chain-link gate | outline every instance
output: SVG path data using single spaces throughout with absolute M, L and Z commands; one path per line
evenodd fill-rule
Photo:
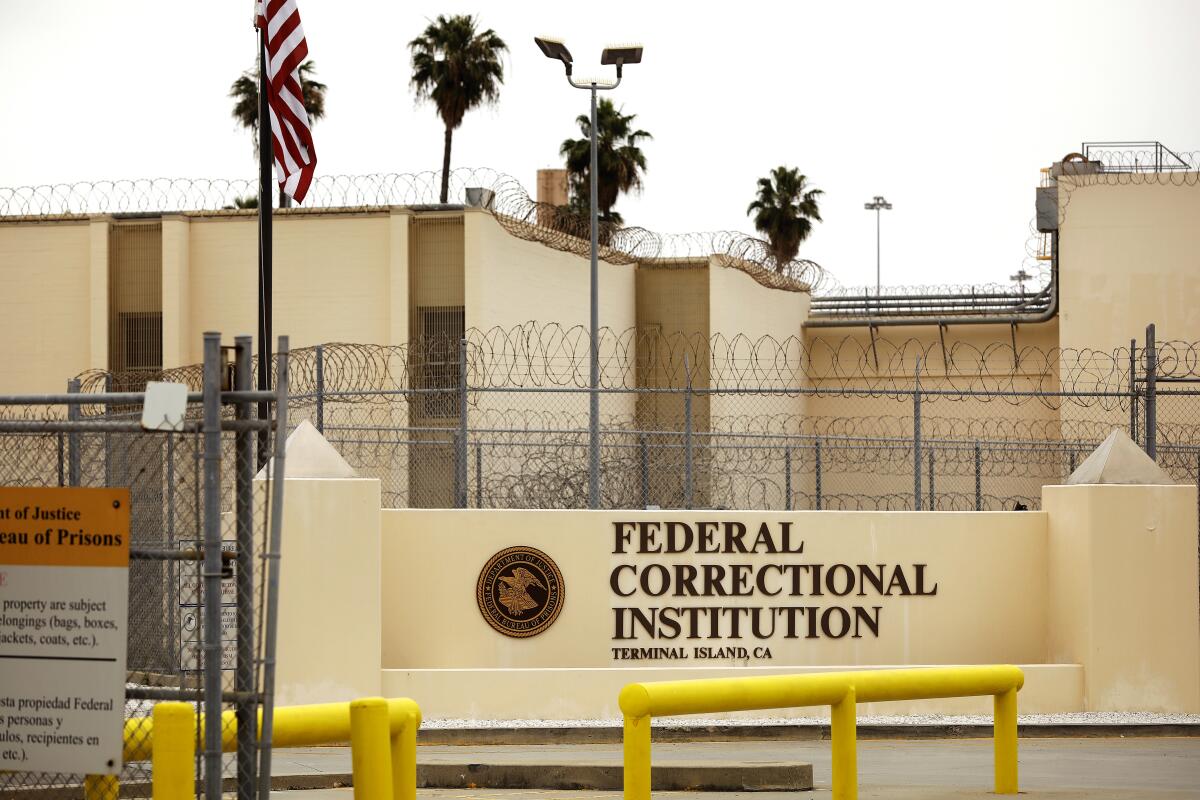
M 239 336 L 234 347 L 222 348 L 219 334 L 205 334 L 203 368 L 191 374 L 185 414 L 169 433 L 142 427 L 143 391 L 112 391 L 132 386 L 129 380 L 105 380 L 102 391 L 80 392 L 80 381 L 72 380 L 65 395 L 0 396 L 0 485 L 15 487 L 129 487 L 131 502 L 128 625 L 124 763 L 116 777 L 0 771 L 0 796 L 18 798 L 82 798 L 103 800 L 150 795 L 151 712 L 158 701 L 181 701 L 192 704 L 203 723 L 196 725 L 196 788 L 211 800 L 234 790 L 240 798 L 268 797 L 282 488 L 282 463 L 288 390 L 287 337 L 280 338 L 272 391 L 253 391 L 251 338 Z M 256 439 L 259 431 L 273 431 L 272 465 L 256 480 Z M 268 403 L 273 415 L 258 418 L 259 402 Z

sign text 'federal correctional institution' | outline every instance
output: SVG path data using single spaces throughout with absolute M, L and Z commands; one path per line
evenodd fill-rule
M 879 637 L 883 597 L 935 597 L 938 588 L 922 563 L 830 563 L 806 553 L 805 542 L 788 521 L 749 526 L 739 521 L 613 522 L 613 564 L 608 578 L 613 599 L 612 657 L 616 660 L 772 659 L 771 643 L 787 640 Z

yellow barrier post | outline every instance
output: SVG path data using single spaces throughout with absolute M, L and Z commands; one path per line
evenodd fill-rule
M 1018 758 L 1017 693 L 1015 688 L 994 695 L 994 760 L 995 794 L 1018 794 Z
M 388 700 L 392 721 L 391 752 L 391 765 L 393 776 L 393 800 L 416 800 L 416 748 L 417 730 L 420 724 L 420 712 L 415 702 L 406 699 Z M 400 721 L 398 730 L 395 721 L 398 716 Z
M 118 800 L 119 794 L 119 780 L 117 775 L 86 775 L 84 782 L 84 800 Z
M 833 800 L 857 800 L 856 718 L 856 690 L 851 686 L 841 700 L 831 705 L 832 791 Z
M 163 702 L 156 704 L 152 712 L 153 732 L 151 748 L 152 774 L 152 792 L 155 800 L 193 800 L 195 796 L 195 777 L 194 772 L 196 725 L 195 714 L 191 704 L 179 702 Z
M 364 698 L 351 702 L 349 707 L 353 786 L 355 800 L 392 800 L 393 782 L 390 740 L 390 721 L 387 701 L 382 698 Z
M 625 800 L 651 800 L 651 716 L 632 717 L 627 715 L 624 718 L 624 767 L 623 784 Z

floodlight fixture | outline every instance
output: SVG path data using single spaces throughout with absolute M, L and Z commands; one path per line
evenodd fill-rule
M 573 59 L 568 49 L 563 41 L 548 37 L 535 37 L 535 42 L 544 55 L 549 58 L 562 61 L 567 71 L 568 77 L 571 73 Z
M 866 210 L 891 210 L 893 207 L 891 203 L 881 196 L 875 196 L 872 202 L 868 202 L 863 205 Z
M 643 46 L 639 44 L 610 45 L 602 51 L 601 60 L 601 65 L 616 65 L 618 77 L 620 77 L 623 65 L 640 63 L 642 59 Z

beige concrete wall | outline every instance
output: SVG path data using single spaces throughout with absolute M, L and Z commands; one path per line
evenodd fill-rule
M 188 338 L 191 333 L 190 318 L 190 249 L 189 242 L 191 226 L 189 220 L 181 215 L 170 215 L 162 219 L 162 357 L 164 365 L 175 366 L 190 363 L 189 358 L 194 349 Z
M 720 258 L 712 258 L 708 269 L 710 300 L 710 331 L 722 346 L 714 355 L 713 385 L 719 388 L 793 389 L 805 385 L 802 359 L 797 357 L 803 322 L 807 319 L 811 297 L 808 292 L 792 292 L 768 289 L 740 270 L 722 265 Z M 740 498 L 749 498 L 757 507 L 788 508 L 785 445 L 793 444 L 779 436 L 799 431 L 809 398 L 799 394 L 715 394 L 710 401 L 712 441 L 719 448 L 713 454 L 711 493 L 713 507 L 737 506 Z M 744 368 L 755 361 L 763 350 L 773 354 L 782 350 L 790 355 L 787 369 L 761 371 Z M 793 480 L 799 478 L 798 459 L 791 460 Z M 794 497 L 800 480 L 794 480 L 791 486 Z
M 0 225 L 0 275 L 4 281 L 0 298 L 0 364 L 0 393 L 65 392 L 67 380 L 92 365 L 92 247 L 90 227 L 86 220 L 81 222 Z M 100 299 L 107 309 L 107 272 Z M 102 343 L 103 360 L 108 360 L 106 335 Z M 106 263 L 107 238 L 101 251 Z
M 911 390 L 918 358 L 923 359 L 922 388 L 1002 391 L 1059 390 L 1058 369 L 1063 356 L 1057 345 L 1058 322 L 1017 326 L 1015 333 L 1017 364 L 1013 358 L 1013 329 L 999 325 L 952 326 L 940 332 L 936 326 L 893 327 L 876 330 L 874 346 L 867 328 L 805 329 L 810 384 L 830 390 L 830 394 L 809 398 L 801 431 L 824 437 L 822 491 L 829 503 L 856 502 L 865 494 L 876 495 L 883 509 L 912 497 L 913 477 L 910 452 L 889 448 L 862 449 L 864 441 L 847 442 L 856 449 L 837 447 L 837 437 L 912 437 L 913 413 L 911 398 L 888 396 L 887 389 Z M 926 396 L 922 404 L 922 432 L 925 439 L 955 439 L 968 449 L 935 454 L 936 463 L 951 461 L 935 479 L 935 492 L 974 497 L 973 441 L 1000 442 L 1069 438 L 1082 431 L 1107 433 L 1107 413 L 1094 404 L 1086 410 L 1060 409 L 1058 400 Z M 1065 477 L 1056 460 L 1031 470 L 1027 464 L 1016 470 L 1004 465 L 1005 453 L 985 451 L 981 492 L 998 497 L 1021 496 L 1036 500 L 1044 483 L 1058 482 Z M 803 491 L 815 493 L 812 454 L 804 454 Z M 841 387 L 877 389 L 878 395 L 835 395 Z M 1061 425 L 1062 417 L 1081 420 L 1081 425 Z
M 1046 486 L 1043 503 L 1049 517 L 1048 570 L 1050 577 L 1048 643 L 1050 660 L 1080 662 L 1085 668 L 1085 709 L 1200 713 L 1200 613 L 1197 606 L 1196 493 L 1195 486 Z
M 386 343 L 392 335 L 390 304 L 393 292 L 392 229 L 388 213 L 323 215 L 277 214 L 274 221 L 274 305 L 273 334 L 289 334 L 291 347 L 296 348 L 327 342 Z M 185 363 L 195 363 L 202 358 L 201 336 L 205 330 L 219 330 L 228 337 L 257 332 L 257 224 L 253 215 L 221 217 L 193 217 L 190 224 L 188 277 L 189 317 L 186 339 L 191 345 Z
M 465 291 L 468 326 L 485 330 L 495 327 L 510 328 L 530 321 L 551 322 L 567 327 L 578 325 L 587 327 L 589 320 L 589 266 L 588 259 L 514 237 L 506 232 L 492 216 L 484 212 L 468 210 L 464 215 L 465 239 Z M 620 332 L 635 325 L 634 266 L 616 265 L 601 261 L 599 265 L 599 293 L 600 325 Z
M 1035 663 L 1045 661 L 1047 589 L 1044 513 L 916 513 L 798 512 L 793 514 L 733 512 L 634 512 L 386 510 L 383 515 L 382 566 L 385 576 L 404 575 L 404 580 L 385 580 L 383 592 L 383 668 L 484 668 L 731 667 L 748 665 L 731 658 L 716 661 L 614 660 L 613 646 L 768 645 L 772 659 L 750 659 L 749 665 L 764 667 L 860 664 Z M 925 564 L 928 581 L 937 583 L 937 596 L 816 598 L 683 598 L 615 597 L 609 583 L 611 570 L 620 563 L 651 564 L 768 563 Z M 770 640 L 614 640 L 614 605 L 651 607 L 663 605 L 783 606 L 792 604 L 881 606 L 878 636 L 785 639 L 782 623 Z M 495 552 L 517 544 L 538 547 L 555 560 L 564 577 L 565 600 L 561 616 L 547 631 L 528 639 L 513 639 L 492 631 L 476 607 L 476 583 L 480 569 Z M 755 530 L 760 522 L 793 521 L 796 535 L 805 541 L 805 555 L 613 555 L 615 520 L 740 520 Z
M 276 702 L 281 705 L 347 701 L 380 693 L 380 483 L 372 479 L 290 479 L 285 480 L 280 581 Z
M 1160 176 L 1122 176 L 1130 179 L 1117 184 L 1088 177 L 1059 179 L 1059 198 L 1062 222 L 1059 235 L 1061 334 L 1062 346 L 1110 349 L 1128 346 L 1130 339 L 1143 340 L 1146 324 L 1155 322 L 1159 340 L 1200 338 L 1200 279 L 1200 182 L 1182 185 L 1154 180 Z

